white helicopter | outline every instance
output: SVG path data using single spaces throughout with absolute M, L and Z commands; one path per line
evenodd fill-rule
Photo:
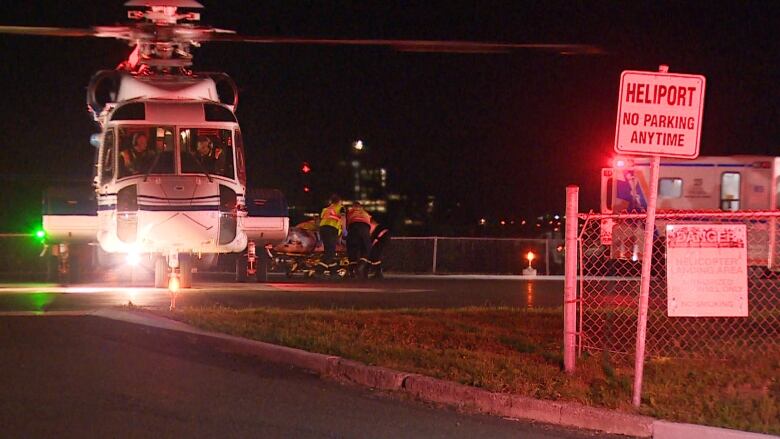
M 563 54 L 603 54 L 598 47 L 576 44 L 517 44 L 450 41 L 317 39 L 282 37 L 241 36 L 232 31 L 193 24 L 199 20 L 201 4 L 193 0 L 131 0 L 125 3 L 131 24 L 83 29 L 0 26 L 0 33 L 69 37 L 99 37 L 126 40 L 133 48 L 129 58 L 115 69 L 97 72 L 88 85 L 87 106 L 102 131 L 91 140 L 97 150 L 92 204 L 73 192 L 60 188 L 50 191 L 44 203 L 43 228 L 59 263 L 59 272 L 67 273 L 73 244 L 97 244 L 104 254 L 122 256 L 134 264 L 141 260 L 153 262 L 155 287 L 168 287 L 173 291 L 191 286 L 194 257 L 238 252 L 237 277 L 241 281 L 253 275 L 260 281 L 265 281 L 267 257 L 256 249 L 284 241 L 289 227 L 286 202 L 279 191 L 267 190 L 248 193 L 244 143 L 235 114 L 238 98 L 237 87 L 225 73 L 200 73 L 192 71 L 192 48 L 203 42 L 218 41 L 275 44 L 382 46 L 404 51 L 467 52 L 505 52 L 516 49 L 538 49 Z

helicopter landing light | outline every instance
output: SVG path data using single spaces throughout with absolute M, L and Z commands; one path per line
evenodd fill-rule
M 175 274 L 170 276 L 168 288 L 171 293 L 177 293 L 180 289 L 180 282 L 177 276 Z
M 136 252 L 129 252 L 126 257 L 126 261 L 129 265 L 133 266 L 137 266 L 140 262 L 140 255 Z

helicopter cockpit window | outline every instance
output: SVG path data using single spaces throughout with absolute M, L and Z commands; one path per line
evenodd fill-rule
M 222 176 L 229 178 L 234 178 L 232 131 L 227 129 L 203 128 L 189 128 L 180 130 L 181 158 L 181 173 L 205 173 Z
M 204 112 L 206 121 L 222 122 L 237 122 L 235 115 L 228 109 L 218 105 L 214 104 L 204 104 Z
M 105 132 L 103 140 L 101 156 L 101 179 L 100 177 L 101 184 L 105 184 L 111 181 L 114 175 L 115 163 L 116 163 L 115 156 L 115 150 L 114 146 L 115 142 L 114 129 L 110 129 Z
M 159 127 L 127 126 L 119 128 L 119 178 L 135 175 L 156 174 L 171 174 L 175 173 L 174 156 L 174 127 Z

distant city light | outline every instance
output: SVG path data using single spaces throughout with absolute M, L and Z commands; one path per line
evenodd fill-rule
M 561 219 L 560 218 L 560 216 L 556 214 L 555 216 L 554 214 L 554 219 L 557 220 Z
M 485 225 L 486 224 L 486 220 L 485 218 L 481 218 L 479 221 L 480 226 L 481 225 Z
M 501 220 L 500 223 L 502 225 L 506 225 L 506 221 L 505 220 Z
M 353 143 L 353 148 L 358 151 L 362 151 L 364 147 L 362 140 L 357 140 L 357 141 Z
M 525 225 L 526 224 L 526 220 L 524 218 L 521 222 L 521 225 Z

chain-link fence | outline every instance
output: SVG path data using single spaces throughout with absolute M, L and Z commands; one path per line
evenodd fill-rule
M 466 237 L 393 237 L 383 256 L 383 265 L 389 272 L 411 274 L 523 274 L 523 269 L 528 268 L 528 252 L 534 253 L 532 264 L 538 275 L 563 275 L 563 239 L 470 238 Z M 0 234 L 0 278 L 37 280 L 46 276 L 52 262 L 49 258 L 39 257 L 44 245 L 28 234 Z M 200 270 L 206 272 L 231 272 L 235 270 L 235 260 L 228 255 L 204 265 Z M 90 270 L 91 266 L 82 266 L 82 270 Z
M 470 238 L 464 237 L 393 237 L 383 257 L 383 264 L 388 271 L 400 273 L 437 274 L 523 274 L 523 270 L 529 266 L 528 254 L 533 253 L 532 267 L 537 270 L 537 275 L 563 275 L 563 239 Z
M 759 355 L 767 349 L 780 349 L 780 236 L 780 211 L 756 212 L 675 212 L 658 212 L 656 219 L 656 231 L 654 235 L 647 327 L 646 352 L 649 356 L 686 356 L 716 358 L 745 354 Z M 590 213 L 580 215 L 579 292 L 578 332 L 580 349 L 628 354 L 635 352 L 642 255 L 646 214 L 603 215 Z M 689 268 L 684 273 L 678 265 L 667 267 L 667 232 L 683 225 L 703 225 L 744 225 L 746 232 L 748 317 L 669 317 L 668 269 L 674 269 L 675 284 L 693 269 L 699 271 L 698 276 L 687 276 L 691 279 L 701 279 L 711 272 L 713 280 L 730 268 L 722 268 L 717 260 L 702 259 L 697 262 L 706 268 Z M 720 289 L 716 286 L 704 290 L 712 292 L 712 300 L 719 300 L 716 295 L 731 288 Z M 700 231 L 708 227 L 694 227 Z

